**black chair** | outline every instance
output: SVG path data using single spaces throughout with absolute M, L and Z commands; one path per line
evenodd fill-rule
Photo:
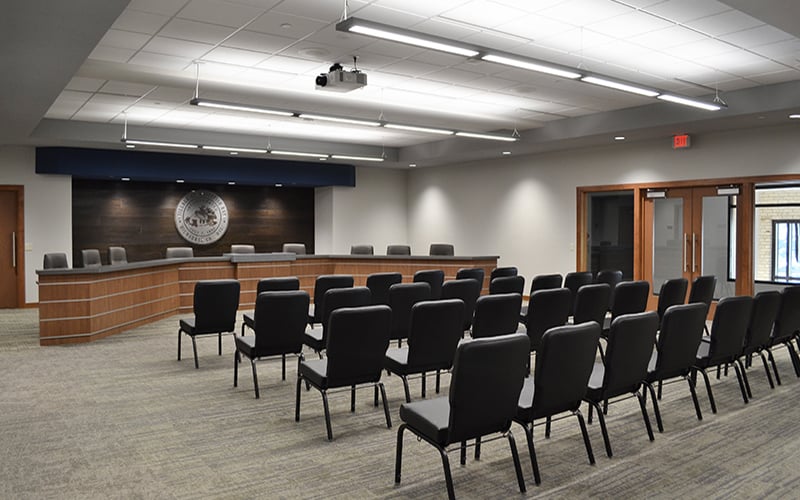
M 471 329 L 474 313 L 475 305 L 477 300 L 480 295 L 481 286 L 475 279 L 463 279 L 459 280 L 448 280 L 442 286 L 441 299 L 449 299 L 458 298 L 465 302 L 465 309 L 463 323 L 463 330 L 467 331 Z
M 667 309 L 661 321 L 661 327 L 655 350 L 651 356 L 645 381 L 652 397 L 654 411 L 659 431 L 663 433 L 663 426 L 658 401 L 661 397 L 661 388 L 664 381 L 680 377 L 684 378 L 688 384 L 698 420 L 702 420 L 702 414 L 697 397 L 695 381 L 690 375 L 703 334 L 706 314 L 706 310 L 703 304 L 686 304 L 673 306 Z M 653 387 L 653 383 L 658 383 L 659 391 L 657 396 Z
M 455 279 L 474 279 L 480 283 L 482 289 L 484 283 L 485 273 L 484 269 L 480 268 L 460 268 L 456 274 Z
M 562 274 L 544 274 L 540 275 L 536 275 L 531 282 L 530 294 L 532 294 L 536 291 L 540 290 L 561 288 L 563 279 Z
M 354 281 L 352 275 L 321 275 L 316 278 L 315 283 L 313 299 L 313 304 L 309 305 L 308 321 L 309 325 L 313 327 L 315 323 L 320 323 L 324 306 L 324 298 L 327 291 L 336 288 L 350 288 L 354 286 Z
M 612 299 L 611 318 L 607 319 L 603 329 L 606 333 L 610 327 L 611 322 L 622 315 L 639 313 L 646 310 L 649 293 L 649 282 L 644 280 L 639 280 L 635 281 L 620 282 L 612 292 Z
M 167 259 L 186 258 L 193 258 L 194 256 L 192 247 L 167 247 L 165 255 Z
M 733 365 L 744 403 L 748 403 L 748 397 L 740 369 L 740 363 L 739 356 L 741 355 L 746 333 L 750 320 L 753 298 L 745 295 L 735 297 L 724 297 L 718 302 L 715 312 L 708 341 L 702 341 L 697 352 L 692 378 L 696 381 L 696 373 L 700 371 L 704 380 L 713 414 L 718 412 L 705 368 Z
M 517 293 L 522 295 L 524 291 L 524 276 L 504 276 L 493 278 L 490 283 L 489 292 L 490 294 L 509 293 Z
M 611 310 L 613 303 L 613 296 L 616 285 L 622 282 L 623 274 L 621 270 L 605 269 L 598 272 L 595 278 L 595 283 L 604 283 L 609 285 L 611 289 L 611 295 L 609 299 L 608 310 Z
M 303 343 L 311 348 L 322 357 L 321 352 L 324 350 L 327 343 L 330 316 L 336 310 L 342 308 L 349 308 L 367 306 L 371 304 L 371 294 L 368 288 L 364 287 L 353 287 L 349 288 L 330 288 L 325 294 L 322 301 L 323 305 L 320 321 L 320 325 L 307 330 L 303 333 Z
M 423 282 L 428 283 L 431 289 L 431 300 L 437 300 L 441 298 L 442 287 L 444 280 L 444 272 L 441 270 L 422 270 L 415 272 L 413 278 L 413 282 Z
M 255 246 L 250 244 L 232 244 L 230 249 L 230 253 L 235 254 L 255 254 Z
M 410 319 L 412 307 L 418 302 L 430 300 L 431 298 L 430 286 L 426 283 L 399 283 L 391 286 L 389 290 L 388 299 L 388 304 L 392 311 L 392 315 L 390 331 L 390 340 L 398 340 L 398 347 L 402 346 L 402 339 L 407 338 L 409 334 Z
M 707 310 L 707 314 L 712 302 L 717 281 L 715 276 L 711 275 L 706 276 L 700 276 L 695 279 L 692 284 L 687 302 L 688 303 L 698 303 L 698 302 L 706 304 Z M 708 332 L 707 326 L 705 330 L 707 334 Z
M 290 291 L 299 290 L 300 286 L 299 279 L 296 277 L 276 277 L 272 278 L 265 278 L 258 281 L 256 293 L 256 300 L 262 292 L 285 291 Z M 245 332 L 245 327 L 249 327 L 251 329 L 255 329 L 255 317 L 246 313 L 243 316 L 243 321 L 241 329 L 241 335 L 244 336 Z
M 411 249 L 409 245 L 388 245 L 386 253 L 388 255 L 411 255 Z
M 589 423 L 592 419 L 592 408 L 596 409 L 608 457 L 613 456 L 608 434 L 604 414 L 610 399 L 629 394 L 633 394 L 637 397 L 649 439 L 654 440 L 652 429 L 646 407 L 643 391 L 640 390 L 647 374 L 648 366 L 654 346 L 658 327 L 658 314 L 652 311 L 635 314 L 629 314 L 616 318 L 612 323 L 608 338 L 608 347 L 604 362 L 595 363 L 589 382 L 585 398 L 589 405 Z M 604 406 L 600 408 L 601 401 Z
M 85 249 L 81 251 L 82 259 L 82 267 L 87 268 L 94 268 L 101 267 L 102 263 L 100 253 L 98 249 Z
M 508 266 L 504 267 L 499 267 L 492 270 L 490 276 L 490 280 L 500 277 L 518 276 L 518 268 L 514 266 Z
M 182 333 L 189 335 L 192 340 L 195 368 L 199 368 L 196 341 L 196 336 L 216 334 L 218 338 L 218 354 L 222 355 L 222 333 L 234 333 L 235 329 L 236 317 L 240 296 L 240 283 L 236 280 L 208 280 L 196 282 L 194 289 L 193 304 L 194 318 L 180 319 L 178 334 L 178 352 L 177 359 L 181 361 L 181 343 Z
M 575 307 L 573 313 L 573 323 L 578 324 L 590 321 L 596 321 L 600 326 L 604 325 L 606 314 L 608 310 L 608 304 L 611 293 L 610 285 L 603 283 L 583 285 L 578 291 L 575 300 Z
M 429 248 L 429 256 L 454 256 L 454 245 L 450 244 L 432 243 Z
M 284 243 L 282 246 L 282 253 L 293 253 L 297 255 L 306 255 L 306 247 L 304 243 Z
M 588 272 L 570 272 L 565 275 L 563 287 L 569 289 L 571 293 L 571 303 L 570 314 L 573 315 L 578 290 L 583 286 L 593 284 L 593 277 L 592 273 L 587 271 Z
M 69 268 L 69 264 L 66 253 L 60 252 L 55 253 L 45 253 L 43 260 L 43 269 L 65 269 Z
M 498 294 L 481 296 L 476 300 L 472 330 L 472 338 L 478 338 L 491 337 L 516 333 L 518 328 L 518 320 L 522 299 L 520 294 L 516 293 Z
M 449 499 L 453 500 L 455 496 L 448 458 L 448 445 L 461 442 L 461 465 L 466 463 L 466 441 L 495 433 L 501 433 L 508 437 L 520 492 L 526 491 L 516 446 L 510 428 L 516 409 L 525 373 L 525 362 L 529 351 L 528 340 L 524 335 L 515 334 L 507 336 L 479 339 L 461 344 L 456 352 L 448 397 L 403 404 L 400 409 L 400 417 L 404 423 L 398 428 L 395 476 L 396 485 L 401 479 L 403 434 L 406 429 L 433 446 L 439 451 L 442 460 Z
M 679 305 L 683 304 L 686 297 L 686 293 L 689 281 L 684 278 L 666 279 L 660 289 L 657 307 L 657 311 L 660 321 L 668 308 L 674 305 Z
M 562 326 L 550 329 L 542 336 L 533 377 L 526 377 L 519 399 L 517 413 L 514 419 L 525 430 L 535 483 L 540 485 L 541 479 L 533 441 L 533 426 L 535 419 L 550 418 L 561 413 L 570 412 L 578 418 L 590 465 L 595 463 L 590 441 L 584 420 L 579 408 L 583 399 L 594 364 L 596 347 L 600 334 L 600 327 L 598 323 L 589 322 L 578 325 Z
M 565 288 L 557 288 L 555 289 L 539 290 L 533 293 L 530 298 L 524 324 L 526 328 L 526 332 L 530 340 L 531 352 L 538 351 L 542 337 L 546 331 L 552 328 L 566 324 L 569 316 L 570 296 L 569 290 Z
M 800 359 L 797 352 L 794 348 L 792 342 L 800 328 L 800 286 L 791 286 L 784 288 L 781 292 L 781 304 L 775 321 L 773 330 L 769 345 L 770 349 L 783 344 L 787 349 L 796 375 L 800 378 Z M 778 372 L 774 363 L 773 368 L 776 380 L 779 386 L 781 383 Z
M 366 287 L 370 289 L 372 296 L 372 304 L 376 305 L 381 304 L 388 305 L 389 297 L 389 288 L 393 285 L 398 284 L 402 282 L 402 273 L 391 272 L 393 273 L 380 273 L 370 274 L 366 280 Z
M 365 245 L 355 245 L 351 246 L 351 255 L 374 255 L 374 249 L 373 245 L 369 245 L 363 244 Z
M 406 402 L 411 402 L 408 380 L 408 375 L 421 374 L 421 396 L 425 398 L 425 373 L 436 371 L 436 392 L 439 392 L 440 371 L 451 369 L 456 349 L 463 334 L 462 323 L 464 304 L 458 298 L 449 300 L 425 301 L 416 303 L 411 309 L 410 324 L 408 332 L 408 348 L 389 348 L 385 354 L 384 368 L 402 378 Z
M 781 302 L 781 294 L 777 291 L 763 291 L 754 296 L 750 321 L 746 333 L 742 355 L 744 359 L 745 368 L 750 367 L 753 354 L 759 354 L 763 364 L 770 387 L 775 388 L 767 360 L 770 360 L 775 370 L 775 361 L 770 348 L 770 338 L 774 323 L 777 317 Z M 749 396 L 752 398 L 746 369 L 742 373 Z
M 127 259 L 126 248 L 117 246 L 113 246 L 108 248 L 108 256 L 109 264 L 112 265 L 126 264 L 128 263 Z
M 250 360 L 252 369 L 255 397 L 260 398 L 255 361 L 263 357 L 280 355 L 282 362 L 282 380 L 286 380 L 286 354 L 294 354 L 298 356 L 298 366 L 303 357 L 303 335 L 306 325 L 306 316 L 310 297 L 306 291 L 295 290 L 293 291 L 269 291 L 260 293 L 257 297 L 254 315 L 254 335 L 250 336 L 235 337 L 234 372 L 234 387 L 238 386 L 238 367 L 242 354 Z
M 329 321 L 329 334 L 326 347 L 327 355 L 326 359 L 301 361 L 298 370 L 296 393 L 295 421 L 299 421 L 300 412 L 301 386 L 303 381 L 319 390 L 322 395 L 328 441 L 333 440 L 327 394 L 329 390 L 342 387 L 351 387 L 351 412 L 355 412 L 355 393 L 357 385 L 368 384 L 376 388 L 375 405 L 377 407 L 377 391 L 380 390 L 387 427 L 391 429 L 391 421 L 384 386 L 380 380 L 383 366 L 384 356 L 389 344 L 389 331 L 391 316 L 390 307 L 383 305 L 368 306 L 338 309 L 331 314 Z

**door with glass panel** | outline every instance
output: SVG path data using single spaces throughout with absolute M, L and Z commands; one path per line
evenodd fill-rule
M 730 196 L 717 194 L 715 187 L 669 189 L 664 192 L 650 192 L 643 201 L 643 275 L 651 284 L 651 299 L 648 307 L 656 308 L 660 286 L 668 279 L 683 277 L 691 283 L 697 277 L 703 275 L 714 275 L 718 279 L 713 299 L 734 295 L 735 287 L 732 271 L 735 267 L 735 204 Z M 660 197 L 649 197 L 657 193 Z

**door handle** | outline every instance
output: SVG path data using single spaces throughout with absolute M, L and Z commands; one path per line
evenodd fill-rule
M 16 269 L 17 265 L 16 248 L 16 233 L 12 231 L 12 267 Z
M 688 272 L 687 253 L 687 247 L 689 242 L 688 239 L 688 234 L 684 233 L 683 255 L 683 272 Z
M 696 233 L 692 233 L 692 273 L 696 272 Z

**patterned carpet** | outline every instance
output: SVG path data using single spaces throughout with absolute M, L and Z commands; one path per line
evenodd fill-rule
M 216 340 L 199 338 L 200 370 L 193 369 L 190 342 L 184 342 L 184 361 L 176 361 L 177 316 L 87 345 L 38 348 L 37 310 L 0 311 L 0 498 L 441 498 L 447 496 L 438 452 L 406 433 L 403 481 L 397 488 L 393 482 L 395 443 L 403 390 L 398 377 L 385 377 L 394 427 L 386 430 L 382 409 L 373 407 L 371 390 L 360 390 L 355 415 L 349 412 L 349 392 L 336 393 L 330 397 L 335 442 L 326 442 L 321 398 L 317 391 L 303 392 L 300 423 L 293 420 L 295 364 L 290 362 L 286 382 L 280 381 L 280 361 L 260 362 L 261 400 L 254 399 L 249 366 L 244 362 L 238 389 L 232 386 L 232 340 L 225 338 L 222 357 L 216 356 Z M 451 455 L 456 495 L 460 498 L 586 498 L 726 498 L 797 497 L 800 490 L 800 426 L 797 418 L 800 405 L 800 387 L 784 350 L 775 353 L 785 384 L 770 392 L 759 362 L 750 372 L 754 398 L 748 406 L 742 403 L 734 376 L 712 381 L 720 413 L 712 415 L 704 389 L 699 391 L 705 420 L 697 422 L 685 383 L 666 385 L 662 405 L 666 431 L 648 442 L 635 399 L 611 405 L 608 416 L 614 458 L 605 457 L 598 423 L 589 428 L 598 464 L 588 465 L 575 418 L 554 422 L 552 439 L 544 440 L 541 427 L 536 429 L 537 448 L 543 483 L 535 487 L 522 429 L 513 425 L 528 489 L 527 495 L 519 495 L 506 441 L 484 444 L 481 460 L 459 467 L 457 454 Z M 411 389 L 418 398 L 420 381 L 414 381 Z

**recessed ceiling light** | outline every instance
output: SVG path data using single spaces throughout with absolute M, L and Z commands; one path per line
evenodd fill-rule
M 232 155 L 237 155 L 239 154 L 238 151 L 230 151 L 229 154 Z
M 185 182 L 184 179 L 178 179 L 177 178 L 176 183 L 181 183 L 181 184 Z
M 293 26 L 289 23 L 283 23 L 279 26 L 284 29 L 288 29 L 292 27 Z
M 279 183 L 277 183 L 276 182 L 275 187 L 283 187 L 283 184 Z
M 790 114 L 789 117 L 789 119 L 800 119 L 800 114 Z
M 230 185 L 234 185 L 237 183 L 234 181 L 228 181 L 228 183 L 226 184 Z
M 511 151 L 504 151 L 503 150 L 502 155 L 510 155 L 512 154 Z
M 121 180 L 124 181 L 130 181 L 130 178 L 128 177 L 122 177 Z
M 616 141 L 622 141 L 626 139 L 626 137 L 624 136 L 615 136 L 614 139 Z
M 412 168 L 417 167 L 417 164 L 415 163 L 409 163 L 409 165 L 408 166 Z
M 126 144 L 126 148 L 133 149 L 135 148 L 135 145 L 131 144 Z

